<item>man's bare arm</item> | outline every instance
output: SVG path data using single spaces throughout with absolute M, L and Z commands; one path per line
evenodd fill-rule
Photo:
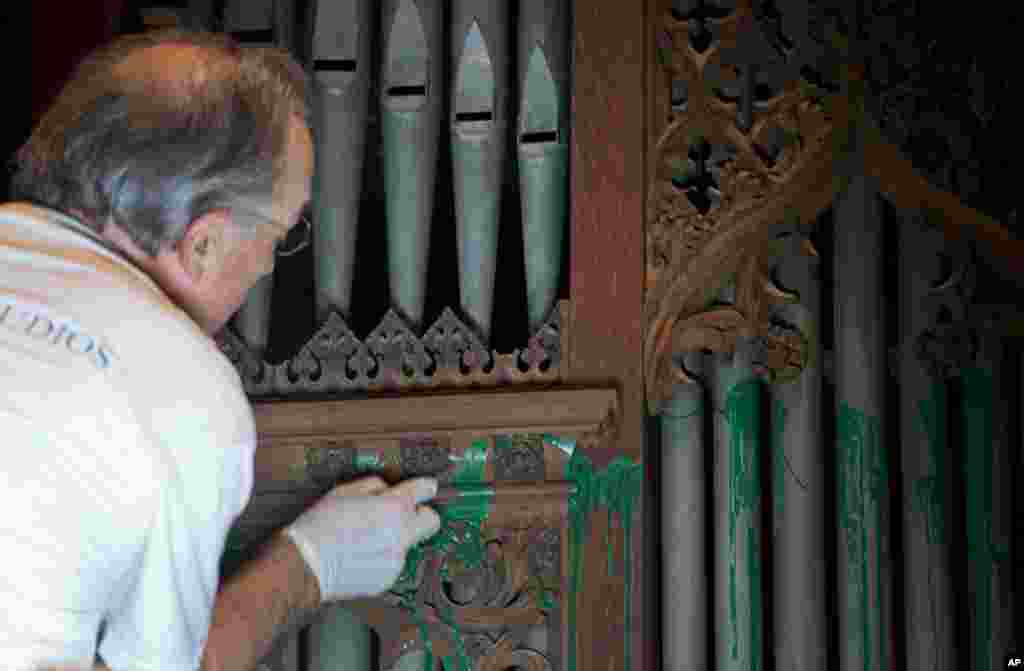
M 278 637 L 306 622 L 320 605 L 320 594 L 317 580 L 290 539 L 280 532 L 260 550 L 260 554 L 252 561 L 247 563 L 218 593 L 209 634 L 202 662 L 202 671 L 251 671 L 261 659 L 267 655 Z
M 307 621 L 320 605 L 319 585 L 296 548 L 285 534 L 278 534 L 265 545 L 255 559 L 247 563 L 218 593 L 201 667 L 201 671 L 251 671 L 270 651 L 277 638 Z M 103 662 L 96 662 L 91 671 L 112 671 Z M 55 667 L 44 671 L 82 671 L 78 668 Z

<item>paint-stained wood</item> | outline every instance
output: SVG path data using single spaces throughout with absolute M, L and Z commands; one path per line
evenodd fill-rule
M 580 1 L 574 3 L 572 184 L 571 188 L 570 277 L 573 323 L 578 325 L 571 340 L 568 380 L 614 382 L 621 395 L 617 448 L 638 462 L 643 459 L 643 415 L 642 339 L 645 140 L 645 3 L 597 3 Z M 624 669 L 624 580 L 622 576 L 607 576 L 607 553 L 604 543 L 592 542 L 587 548 L 578 648 L 580 656 L 576 669 Z M 643 584 L 633 588 L 633 611 L 644 616 L 633 626 L 631 667 L 655 669 L 655 635 L 640 635 L 648 626 L 652 571 L 646 571 Z M 591 539 L 604 538 L 604 515 L 596 515 Z M 645 553 L 638 541 L 632 550 L 635 564 L 643 564 Z M 621 547 L 622 533 L 620 529 L 611 536 Z M 653 528 L 642 535 L 650 538 Z

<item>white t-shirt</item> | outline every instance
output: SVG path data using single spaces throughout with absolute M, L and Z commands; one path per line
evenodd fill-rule
M 141 271 L 106 248 L 78 222 L 48 209 L 19 203 L 0 206 L 0 560 L 0 670 L 33 670 L 52 664 L 76 664 L 89 669 L 97 652 L 112 669 L 175 671 L 198 669 L 219 581 L 219 562 L 228 529 L 247 504 L 251 491 L 255 431 L 252 412 L 234 368 L 213 342 Z

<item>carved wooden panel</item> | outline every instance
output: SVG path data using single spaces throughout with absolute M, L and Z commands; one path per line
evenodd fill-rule
M 575 669 L 579 647 L 594 645 L 577 635 L 593 615 L 585 611 L 584 586 L 590 578 L 589 548 L 609 539 L 591 532 L 594 513 L 607 513 L 622 529 L 631 530 L 640 488 L 640 467 L 622 458 L 608 463 L 607 454 L 615 436 L 618 402 L 616 390 L 595 388 L 450 393 L 319 402 L 259 402 L 254 405 L 260 442 L 256 453 L 254 495 L 229 537 L 223 568 L 229 575 L 250 550 L 293 519 L 336 483 L 373 471 L 391 482 L 423 474 L 434 475 L 448 488 L 435 504 L 444 520 L 440 534 L 410 552 L 405 570 L 394 588 L 382 596 L 348 604 L 376 630 L 382 641 L 382 668 L 389 669 L 405 654 L 427 653 L 460 669 Z M 616 543 L 615 555 L 632 571 L 631 532 Z
M 235 366 L 249 395 L 259 397 L 302 394 L 447 388 L 553 383 L 565 380 L 565 369 L 561 364 L 569 342 L 569 302 L 559 301 L 548 318 L 524 347 L 505 354 L 490 350 L 449 308 L 419 337 L 397 311 L 389 310 L 375 329 L 364 339 L 357 338 L 337 312 L 331 312 L 321 326 L 293 357 L 275 365 L 259 358 L 229 326 L 217 335 L 218 344 Z

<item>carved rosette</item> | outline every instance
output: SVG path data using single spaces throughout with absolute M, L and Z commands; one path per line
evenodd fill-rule
M 332 311 L 320 328 L 294 357 L 276 365 L 260 360 L 229 326 L 217 334 L 216 342 L 235 367 L 248 394 L 257 397 L 261 396 L 354 391 L 381 391 L 423 388 L 482 386 L 530 383 L 553 383 L 565 378 L 562 366 L 568 342 L 569 301 L 558 301 L 548 320 L 529 341 L 526 347 L 505 354 L 488 350 L 470 328 L 448 308 L 420 338 L 395 310 L 390 310 L 364 341 L 357 338 L 338 313 Z
M 545 469 L 543 436 L 539 434 L 515 434 L 508 436 L 496 436 L 494 455 L 495 478 L 499 480 L 544 480 Z
M 832 179 L 834 131 L 845 123 L 844 107 L 823 105 L 821 91 L 836 84 L 812 67 L 807 42 L 781 16 L 758 15 L 750 2 L 737 2 L 735 9 L 695 7 L 688 14 L 666 7 L 656 27 L 662 85 L 654 95 L 652 117 L 661 130 L 655 141 L 648 198 L 647 267 L 645 301 L 645 381 L 648 401 L 655 412 L 675 384 L 693 382 L 678 362 L 678 355 L 690 350 L 734 351 L 738 338 L 754 338 L 757 349 L 756 368 L 770 380 L 792 379 L 806 363 L 805 336 L 795 329 L 771 321 L 772 307 L 798 299 L 772 283 L 771 269 L 783 253 L 817 255 L 799 222 L 810 223 L 834 198 L 836 186 Z M 731 282 L 735 288 L 735 300 L 729 306 L 714 301 L 717 292 Z M 772 239 L 782 225 L 792 230 L 790 246 L 782 250 Z

